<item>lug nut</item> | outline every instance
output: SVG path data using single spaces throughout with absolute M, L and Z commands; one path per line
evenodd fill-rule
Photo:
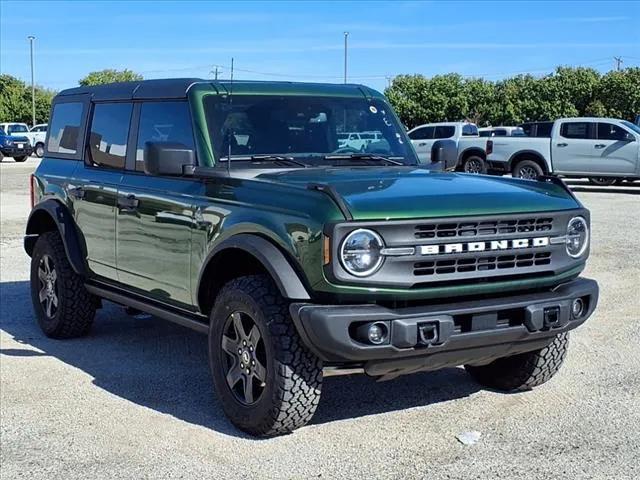
M 238 349 L 238 354 L 241 355 L 242 353 L 242 349 Z
M 245 341 L 243 341 L 243 346 L 246 346 L 247 344 L 247 342 Z
M 252 360 L 251 363 L 252 366 L 255 366 L 256 364 L 255 360 Z
M 252 352 L 253 352 L 253 347 L 251 344 L 249 347 L 249 351 Z
M 248 369 L 246 369 L 246 374 L 249 375 L 250 374 L 250 370 Z
M 239 368 L 244 369 L 244 365 L 241 361 L 240 366 L 241 367 Z

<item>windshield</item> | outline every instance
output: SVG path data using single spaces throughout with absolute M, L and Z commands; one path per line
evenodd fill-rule
M 16 133 L 24 133 L 29 131 L 25 125 L 16 124 L 14 125 L 8 125 L 8 130 L 9 134 Z
M 407 137 L 390 108 L 385 102 L 377 99 L 303 96 L 234 96 L 231 102 L 227 98 L 211 95 L 204 98 L 205 114 L 215 158 L 225 160 L 231 150 L 231 160 L 263 155 L 285 155 L 312 165 L 332 163 L 325 156 L 334 155 L 367 154 L 392 158 L 404 164 L 416 165 L 418 161 Z
M 640 126 L 634 125 L 633 123 L 626 121 L 622 121 L 622 124 L 634 131 L 636 133 L 640 134 Z

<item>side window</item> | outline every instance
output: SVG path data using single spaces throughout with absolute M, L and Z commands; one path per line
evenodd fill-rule
M 469 124 L 465 124 L 462 128 L 462 136 L 474 136 L 478 135 L 478 130 L 476 125 Z
M 575 139 L 590 139 L 589 128 L 590 123 L 586 122 L 567 122 L 562 124 L 560 133 L 562 137 L 566 138 Z
M 141 105 L 136 154 L 136 171 L 144 171 L 144 150 L 146 142 L 170 142 L 182 144 L 188 148 L 195 149 L 191 119 L 188 104 L 183 101 L 175 102 L 148 102 Z
M 441 139 L 450 138 L 454 136 L 455 134 L 455 127 L 453 126 L 436 126 L 435 129 L 434 134 L 434 138 L 437 139 Z
M 52 118 L 50 126 L 50 133 L 47 148 L 48 152 L 52 153 L 71 154 L 76 154 L 79 148 L 80 132 L 80 126 L 82 122 L 83 104 L 79 102 L 71 102 L 67 103 L 59 103 L 54 106 L 52 114 Z
M 610 140 L 617 141 L 624 140 L 627 132 L 622 128 L 614 124 L 608 123 L 597 123 L 597 139 Z
M 434 127 L 422 127 L 412 132 L 409 136 L 411 140 L 422 140 L 433 139 Z
M 504 129 L 498 129 L 494 130 L 494 136 L 507 136 L 507 131 Z
M 132 103 L 103 103 L 105 104 L 95 104 L 91 123 L 89 143 L 90 151 L 90 161 L 92 165 L 119 169 L 123 169 L 125 164 L 127 141 L 132 111 Z

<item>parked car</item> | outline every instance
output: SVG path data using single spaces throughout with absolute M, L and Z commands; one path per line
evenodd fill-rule
M 37 157 L 42 158 L 44 154 L 44 148 L 46 137 L 47 130 L 48 124 L 39 124 L 32 127 L 29 132 L 29 133 L 25 135 L 29 138 L 34 152 Z
M 381 132 L 352 132 L 348 133 L 341 133 L 337 134 L 340 147 L 354 149 L 360 151 L 364 151 L 365 149 L 370 143 L 378 141 L 383 138 Z
M 590 213 L 558 178 L 545 178 L 534 185 L 524 180 L 435 172 L 421 166 L 405 132 L 384 95 L 365 86 L 266 82 L 220 82 L 192 79 L 169 79 L 75 88 L 60 92 L 54 100 L 45 156 L 31 179 L 32 208 L 23 245 L 31 260 L 31 297 L 37 321 L 46 336 L 63 339 L 87 335 L 103 298 L 208 334 L 209 363 L 219 404 L 235 426 L 256 436 L 285 434 L 309 422 L 319 403 L 324 375 L 358 371 L 383 380 L 411 373 L 461 365 L 481 384 L 502 391 L 525 391 L 548 381 L 559 369 L 568 350 L 568 332 L 586 322 L 597 306 L 598 284 L 580 277 L 589 255 Z M 374 152 L 345 152 L 335 137 L 346 120 L 349 132 L 379 131 L 384 137 L 366 147 Z M 237 144 L 231 125 L 248 124 L 246 145 Z M 434 158 L 454 142 L 442 139 L 434 146 Z
M 529 122 L 519 125 L 520 128 L 522 128 L 526 136 L 531 137 L 540 137 L 547 138 L 551 136 L 551 133 L 554 123 L 553 121 L 539 121 L 537 122 Z
M 640 178 L 640 128 L 629 121 L 607 118 L 567 118 L 554 121 L 549 137 L 495 137 L 487 141 L 487 161 L 492 169 L 509 172 L 516 177 L 531 179 L 546 174 L 554 174 L 570 177 L 587 177 L 594 183 L 605 185 L 625 179 L 630 180 Z
M 487 127 L 479 128 L 479 137 L 510 136 L 524 136 L 526 135 L 522 127 L 518 126 L 500 126 L 496 127 Z
M 16 162 L 24 162 L 32 152 L 32 149 L 28 137 L 20 136 L 16 134 L 12 135 L 7 134 L 5 129 L 0 124 L 0 162 L 5 157 L 13 157 Z
M 441 139 L 450 139 L 456 142 L 458 153 L 458 160 L 457 169 L 469 173 L 487 173 L 485 146 L 485 140 L 479 136 L 477 127 L 474 123 L 458 122 L 445 122 L 421 125 L 410 130 L 408 134 L 421 162 L 426 163 L 431 162 L 432 147 L 435 141 Z

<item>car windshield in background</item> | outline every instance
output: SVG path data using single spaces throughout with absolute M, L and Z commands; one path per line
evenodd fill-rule
M 16 133 L 23 133 L 28 132 L 28 130 L 26 126 L 22 125 L 10 125 L 9 124 L 8 129 L 9 134 Z
M 335 163 L 335 156 L 356 157 L 363 154 L 378 157 L 387 157 L 404 164 L 415 165 L 418 161 L 407 137 L 388 105 L 376 99 L 302 96 L 234 96 L 231 102 L 226 98 L 211 95 L 204 98 L 204 105 L 208 128 L 216 159 L 225 160 L 231 152 L 231 160 L 260 156 L 287 156 L 311 165 Z
M 638 126 L 630 122 L 626 121 L 622 121 L 622 124 L 626 126 L 626 127 L 639 134 L 640 134 L 640 126 Z

